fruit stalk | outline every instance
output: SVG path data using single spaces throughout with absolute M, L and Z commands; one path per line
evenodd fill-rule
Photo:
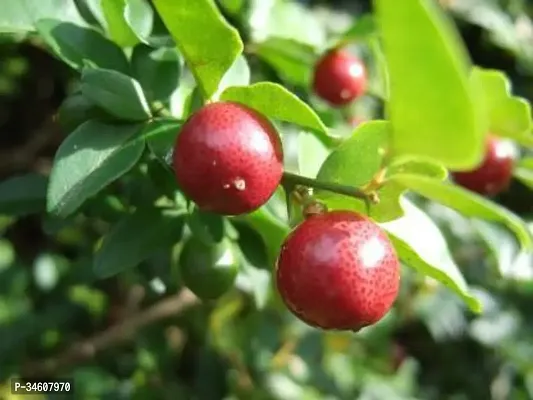
M 310 188 L 324 190 L 343 195 L 360 199 L 364 201 L 368 204 L 375 204 L 379 203 L 379 197 L 375 191 L 371 191 L 367 192 L 358 188 L 339 184 L 330 182 L 325 182 L 309 178 L 296 174 L 285 171 L 283 174 L 282 183 L 284 187 L 295 187 L 298 185 L 305 186 Z

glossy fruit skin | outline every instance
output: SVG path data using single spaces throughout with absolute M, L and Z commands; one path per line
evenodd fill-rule
M 283 154 L 281 142 L 276 129 L 266 118 L 246 106 L 231 102 L 216 102 L 205 106 L 192 115 L 182 127 L 175 144 L 173 155 L 173 165 L 177 181 L 184 194 L 196 203 L 200 209 L 223 215 L 236 215 L 248 213 L 260 207 L 271 197 L 279 184 L 283 173 Z
M 512 174 L 515 160 L 514 149 L 509 142 L 490 135 L 486 142 L 486 151 L 484 159 L 480 165 L 472 171 L 460 172 L 455 172 L 452 174 L 456 183 L 476 193 L 487 196 L 494 196 L 506 190 L 510 183 L 512 178 Z
M 219 297 L 232 288 L 238 273 L 239 267 L 239 257 L 232 243 L 226 239 L 217 244 L 209 245 L 191 236 L 185 243 L 180 254 L 179 260 L 180 272 L 183 283 L 198 297 L 205 300 L 213 300 Z
M 400 282 L 400 264 L 394 248 L 384 231 L 376 224 L 365 216 L 349 211 L 337 210 L 309 217 L 292 231 L 284 242 L 278 259 L 276 277 L 278 291 L 289 310 L 303 321 L 309 325 L 327 330 L 350 330 L 357 331 L 364 327 L 378 322 L 390 309 L 398 294 Z
M 333 106 L 340 107 L 346 105 L 365 93 L 367 82 L 367 74 L 366 69 L 361 60 L 344 50 L 335 49 L 328 52 L 320 58 L 315 67 L 313 82 L 313 88 L 315 93 Z

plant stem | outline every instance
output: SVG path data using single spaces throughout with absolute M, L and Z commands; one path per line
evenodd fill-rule
M 375 204 L 379 202 L 379 200 L 375 192 L 366 192 L 358 188 L 348 186 L 329 182 L 318 181 L 318 180 L 305 177 L 288 172 L 284 172 L 282 182 L 285 187 L 295 187 L 296 185 L 300 185 L 316 189 L 324 190 L 339 194 L 364 200 L 367 204 L 370 203 Z

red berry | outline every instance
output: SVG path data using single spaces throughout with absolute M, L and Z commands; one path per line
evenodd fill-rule
M 465 172 L 454 172 L 453 176 L 456 183 L 470 190 L 483 195 L 491 196 L 499 194 L 507 188 L 511 181 L 515 157 L 515 150 L 512 144 L 508 141 L 489 136 L 486 143 L 486 152 L 485 157 L 481 164 L 473 170 Z
M 313 86 L 315 93 L 320 97 L 334 106 L 342 106 L 347 104 L 364 94 L 366 87 L 366 83 L 367 79 L 365 66 L 358 58 L 343 50 L 335 49 L 325 54 L 318 62 L 315 67 Z
M 183 126 L 176 142 L 173 155 L 173 164 L 177 180 L 183 192 L 203 210 L 226 215 L 237 215 L 250 212 L 260 207 L 271 197 L 279 184 L 283 173 L 283 154 L 281 142 L 275 128 L 266 118 L 246 106 L 230 102 L 219 102 L 206 105 L 191 116 Z
M 376 224 L 366 217 L 350 211 L 332 211 L 310 217 L 292 231 L 283 244 L 277 263 L 277 286 L 283 300 L 290 311 L 309 325 L 325 329 L 340 330 L 358 330 L 379 321 L 390 309 L 397 296 L 400 282 L 400 264 L 394 248 L 383 230 Z

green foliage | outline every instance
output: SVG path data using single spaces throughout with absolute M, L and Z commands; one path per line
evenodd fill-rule
M 67 22 L 71 22 L 78 25 L 87 25 L 81 16 L 74 2 L 66 0 L 42 0 L 37 8 L 31 0 L 24 0 L 13 2 L 6 0 L 2 0 L 1 4 L 2 8 L 2 14 L 0 18 L 0 32 L 22 32 L 35 30 L 35 24 L 39 19 L 48 18 L 52 18 Z
M 482 89 L 480 101 L 484 100 L 489 116 L 489 129 L 492 134 L 515 139 L 517 142 L 531 147 L 533 142 L 531 134 L 532 125 L 531 107 L 529 103 L 524 99 L 513 96 L 510 92 L 510 83 L 507 77 L 502 72 L 493 70 L 484 70 L 480 68 L 473 68 L 471 75 L 471 79 L 477 82 Z
M 179 241 L 183 233 L 184 220 L 182 213 L 171 210 L 155 209 L 144 209 L 125 216 L 104 238 L 94 257 L 94 270 L 96 275 L 102 278 L 109 277 L 137 266 L 158 250 L 165 249 Z
M 140 41 L 145 41 L 151 32 L 153 24 L 153 10 L 145 0 L 101 0 L 102 11 L 107 24 L 107 30 L 111 38 L 122 47 L 126 47 L 135 45 Z
M 92 66 L 125 72 L 129 69 L 127 60 L 125 54 L 111 41 L 92 28 L 81 27 L 69 22 L 65 22 L 55 19 L 41 19 L 36 22 L 35 26 L 38 31 L 40 36 L 56 55 L 59 58 L 72 67 L 80 70 L 88 64 Z
M 243 44 L 237 31 L 226 22 L 217 10 L 212 0 L 201 0 L 191 3 L 186 0 L 155 0 L 154 4 L 160 15 L 197 80 L 205 98 L 209 98 L 215 93 L 222 78 L 238 56 L 242 52 Z
M 451 168 L 472 168 L 482 159 L 484 129 L 487 124 L 480 121 L 480 113 L 468 81 L 468 62 L 464 49 L 449 21 L 444 18 L 434 4 L 427 0 L 409 0 L 399 9 L 392 0 L 376 0 L 377 17 L 382 36 L 390 83 L 390 100 L 386 106 L 393 127 L 392 144 L 395 153 L 429 156 Z M 422 134 L 426 140 L 419 140 Z
M 47 211 L 62 216 L 67 216 L 72 213 L 88 199 L 133 167 L 142 155 L 145 146 L 144 141 L 134 136 L 142 128 L 138 125 L 110 125 L 92 120 L 89 120 L 79 127 L 62 143 L 56 154 L 48 188 L 47 203 Z
M 151 115 L 150 109 L 140 84 L 135 80 L 119 72 L 110 70 L 88 68 L 83 70 L 81 81 L 81 91 L 84 96 L 110 114 L 118 118 L 129 121 L 143 121 L 148 119 Z
M 140 44 L 134 47 L 131 59 L 133 74 L 141 85 L 147 98 L 153 101 L 158 100 L 163 101 L 168 99 L 178 84 L 179 80 L 181 65 L 179 55 L 175 48 L 153 48 L 144 44 Z
M 295 124 L 312 130 L 317 133 L 317 137 L 327 145 L 331 144 L 332 138 L 327 135 L 328 130 L 316 113 L 296 96 L 280 85 L 267 82 L 261 82 L 245 87 L 231 87 L 225 90 L 221 95 L 221 100 L 238 102 L 246 105 L 273 119 Z

